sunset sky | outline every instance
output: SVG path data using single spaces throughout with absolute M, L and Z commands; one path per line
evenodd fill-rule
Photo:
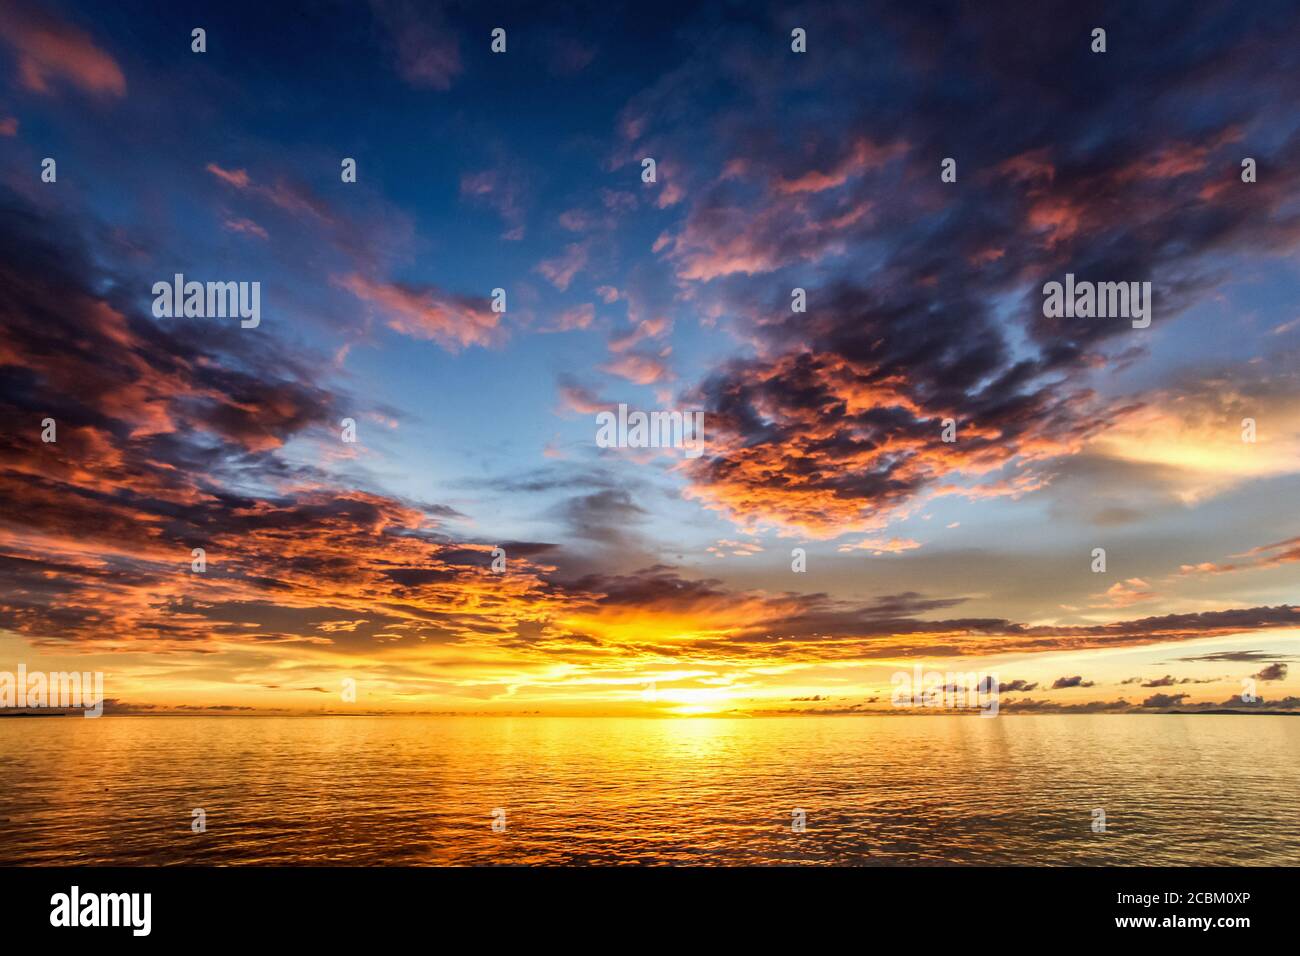
M 1300 710 L 1300 7 L 1286 2 L 1096 4 L 913 4 L 566 5 L 563 13 L 497 4 L 210 4 L 0 3 L 0 669 L 100 670 L 119 710 L 388 711 L 575 714 L 842 713 L 886 709 L 898 669 L 996 672 L 1006 712 L 1221 706 L 1253 675 L 1269 707 Z M 596 413 L 618 406 L 705 411 L 705 454 L 596 447 Z M 178 273 L 197 281 L 260 281 L 261 320 L 153 317 L 151 287 Z M 1068 274 L 1095 281 L 1152 282 L 1153 319 L 1043 317 L 1043 285 Z M 489 52 L 492 28 L 507 30 L 507 53 Z M 1090 52 L 1092 28 L 1107 29 L 1107 53 Z M 191 52 L 192 28 L 207 30 L 207 53 Z M 807 30 L 807 53 L 791 52 L 792 28 Z M 793 288 L 807 289 L 807 313 L 791 312 Z M 344 157 L 357 160 L 357 183 L 340 181 Z M 495 287 L 508 291 L 505 315 L 489 308 Z M 657 182 L 642 183 L 642 158 L 656 159 Z M 945 157 L 957 159 L 957 182 L 940 181 Z M 957 442 L 940 441 L 943 419 L 957 420 Z M 41 182 L 43 158 L 57 160 L 57 181 Z M 341 441 L 342 419 L 356 420 L 357 443 Z M 1092 572 L 1092 549 L 1106 549 L 1107 572 Z

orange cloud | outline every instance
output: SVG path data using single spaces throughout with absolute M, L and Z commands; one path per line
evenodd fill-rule
M 1272 544 L 1254 548 L 1242 555 L 1235 556 L 1248 560 L 1222 564 L 1211 562 L 1203 562 L 1193 565 L 1185 564 L 1180 566 L 1180 575 L 1185 576 L 1225 574 L 1245 570 L 1277 567 L 1282 565 L 1300 561 L 1300 537 L 1295 537 Z
M 1091 396 L 1044 389 L 981 413 L 976 400 L 969 400 L 962 409 L 927 404 L 924 376 L 907 379 L 887 374 L 869 357 L 854 362 L 834 354 L 805 352 L 735 366 L 727 377 L 713 382 L 713 406 L 705 411 L 710 433 L 704 456 L 685 469 L 692 482 L 685 495 L 725 514 L 747 530 L 770 525 L 781 532 L 828 540 L 849 533 L 880 531 L 923 493 L 983 497 L 1017 496 L 1042 485 L 1044 479 L 1026 466 L 1075 452 L 1102 424 L 1079 413 L 1091 403 Z M 943 421 L 948 416 L 958 421 L 956 441 L 943 442 Z M 1012 466 L 1026 470 L 1003 475 L 997 473 Z M 869 538 L 879 546 L 889 541 Z
M 1134 577 L 1113 585 L 1102 594 L 1093 596 L 1104 599 L 1102 603 L 1091 605 L 1095 607 L 1105 607 L 1120 608 L 1155 599 L 1156 595 L 1144 579 Z

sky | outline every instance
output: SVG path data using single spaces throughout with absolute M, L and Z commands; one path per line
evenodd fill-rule
M 1246 680 L 1268 709 L 1299 710 L 1300 494 L 1300 11 L 1293 3 L 717 4 L 158 4 L 0 4 L 0 669 L 99 670 L 119 712 L 372 712 L 655 715 L 884 713 L 899 670 L 996 675 L 1005 712 L 1133 712 L 1237 706 Z M 599 447 L 596 415 L 618 407 L 704 412 L 704 451 Z M 1151 321 L 1045 315 L 1043 286 L 1069 273 L 1081 281 L 1151 283 Z M 153 285 L 186 280 L 260 283 L 260 320 L 155 315 Z

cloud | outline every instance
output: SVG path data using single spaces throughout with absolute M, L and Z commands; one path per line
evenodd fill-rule
M 113 57 L 96 46 L 88 34 L 35 8 L 6 4 L 0 7 L 0 39 L 12 48 L 17 58 L 19 81 L 23 88 L 39 94 L 51 94 L 56 83 L 65 82 L 87 93 L 112 97 L 123 97 L 126 93 L 126 81 L 121 68 Z
M 1300 708 L 1300 698 L 1290 697 L 1268 702 L 1261 699 L 1252 704 L 1246 704 L 1236 697 L 1220 702 L 1190 702 L 1187 694 L 1168 695 L 1158 694 L 1147 698 L 1139 704 L 1123 699 L 1072 704 L 1048 700 L 1036 700 L 1020 698 L 1000 702 L 1000 713 L 1132 713 L 1155 712 L 1174 707 L 1181 713 L 1213 712 L 1226 710 L 1236 713 L 1256 713 L 1261 714 L 1292 713 Z
M 1180 661 L 1189 662 L 1236 662 L 1255 663 L 1265 660 L 1276 659 L 1277 655 L 1269 652 L 1250 650 L 1242 651 L 1223 651 L 1200 655 L 1179 658 Z M 1291 661 L 1294 658 L 1286 658 Z
M 1089 681 L 1085 681 L 1079 676 L 1057 678 L 1052 685 L 1053 690 L 1077 687 L 1089 687 L 1093 686 L 1093 682 Z
M 312 220 L 329 225 L 335 225 L 335 219 L 325 202 L 303 186 L 278 179 L 272 186 L 255 183 L 247 171 L 241 168 L 227 169 L 214 162 L 210 162 L 205 167 L 206 171 L 222 182 L 240 192 L 259 197 L 291 215 Z
M 920 543 L 910 538 L 906 539 L 898 537 L 887 538 L 881 537 L 867 537 L 855 542 L 843 544 L 837 549 L 841 552 L 850 552 L 856 550 L 867 550 L 876 555 L 900 553 L 921 547 Z
M 612 352 L 626 352 L 641 342 L 663 337 L 671 332 L 673 325 L 672 320 L 665 316 L 657 316 L 653 318 L 646 318 L 636 321 L 632 329 L 620 334 L 612 336 L 609 342 L 609 347 Z
M 1185 693 L 1178 693 L 1176 694 L 1155 694 L 1145 699 L 1142 703 L 1142 707 L 1157 708 L 1164 708 L 1177 706 L 1187 699 L 1189 695 Z
M 225 169 L 215 163 L 210 162 L 204 168 L 215 177 L 233 187 L 241 190 L 249 188 L 252 180 L 245 169 Z
M 1286 678 L 1288 670 L 1287 664 L 1282 662 L 1275 662 L 1270 664 L 1257 673 L 1253 675 L 1256 679 L 1263 681 L 1278 681 Z
M 957 333 L 928 317 L 914 326 L 907 313 L 884 307 L 860 290 L 840 290 L 819 306 L 828 318 L 804 323 L 803 337 L 813 347 L 771 359 L 740 360 L 723 367 L 697 390 L 712 429 L 706 454 L 690 469 L 690 495 L 747 527 L 766 525 L 811 537 L 832 538 L 849 532 L 876 532 L 922 493 L 1015 497 L 1040 486 L 1030 468 L 1080 448 L 1105 415 L 1089 392 L 1043 387 L 1022 388 L 1024 367 L 1003 367 L 995 333 Z M 954 419 L 958 441 L 945 443 L 942 434 L 946 418 Z M 820 344 L 819 325 L 835 337 Z
M 711 553 L 718 558 L 723 558 L 727 556 L 746 557 L 763 552 L 764 548 L 755 541 L 741 541 L 726 539 L 720 539 L 714 544 L 705 549 L 707 553 Z
M 252 235 L 263 240 L 269 239 L 267 231 L 257 223 L 247 218 L 233 217 L 224 220 L 222 224 L 225 229 L 232 232 Z
M 830 204 L 823 210 L 814 211 L 792 197 L 756 211 L 739 201 L 726 202 L 719 196 L 690 210 L 684 229 L 660 247 L 675 264 L 678 278 L 691 281 L 708 281 L 734 275 L 757 276 L 799 263 L 814 263 L 831 254 L 842 252 L 845 233 L 868 225 L 873 203 L 865 200 L 852 205 Z M 673 193 L 674 202 L 681 197 Z
M 999 713 L 1121 713 L 1133 710 L 1137 706 L 1124 699 L 1108 701 L 1095 701 L 1073 704 L 1069 704 L 1048 700 L 1037 700 L 1030 698 L 1018 698 L 999 702 Z
M 487 346 L 499 340 L 503 334 L 498 326 L 500 314 L 492 311 L 486 298 L 451 294 L 432 286 L 409 286 L 397 283 L 376 281 L 358 273 L 333 278 L 334 283 L 375 308 L 386 318 L 388 326 L 397 332 L 417 338 L 434 340 L 451 352 L 473 345 Z
M 568 244 L 560 256 L 545 260 L 539 263 L 536 270 L 561 291 L 566 291 L 574 278 L 587 264 L 589 252 L 589 244 L 584 242 Z
M 1300 627 L 1300 612 L 1293 608 L 1237 610 L 1084 626 L 1027 625 L 996 618 L 933 618 L 928 615 L 964 603 L 962 598 L 930 597 L 911 592 L 882 597 L 866 603 L 833 598 L 825 594 L 772 593 L 731 590 L 715 579 L 687 580 L 675 568 L 659 565 L 628 575 L 590 574 L 567 583 L 579 591 L 601 595 L 591 608 L 570 618 L 567 625 L 581 634 L 615 636 L 625 653 L 669 653 L 669 649 L 653 637 L 664 627 L 674 636 L 672 654 L 690 653 L 699 659 L 766 658 L 777 652 L 784 661 L 807 660 L 886 659 L 911 656 L 975 656 L 1003 653 L 1029 653 L 1143 645 L 1279 626 Z M 1093 686 L 1078 676 L 1057 679 L 1052 689 Z M 611 506 L 624 502 L 616 493 L 607 497 Z
M 686 194 L 682 183 L 683 171 L 681 167 L 667 159 L 658 164 L 657 175 L 658 186 L 654 202 L 655 207 L 659 209 L 666 209 L 682 201 Z
M 1250 569 L 1270 568 L 1300 561 L 1300 536 L 1271 544 L 1254 548 L 1242 555 L 1236 556 L 1245 559 L 1237 562 L 1220 564 L 1212 562 L 1204 562 L 1193 565 L 1180 565 L 1180 575 L 1208 575 L 1221 574 Z
M 600 366 L 601 370 L 639 385 L 650 385 L 670 380 L 672 376 L 671 369 L 661 356 L 639 351 L 629 351 Z
M 1052 27 L 1063 7 L 1018 5 L 953 24 L 957 58 L 932 47 L 932 24 L 919 10 L 898 15 L 879 36 L 863 35 L 855 58 L 831 52 L 800 59 L 797 77 L 771 75 L 753 52 L 767 24 L 759 17 L 711 37 L 696 56 L 632 101 L 622 117 L 625 137 L 656 155 L 698 156 L 683 219 L 665 229 L 657 250 L 688 296 L 727 316 L 753 356 L 721 365 L 696 386 L 716 426 L 708 454 L 691 471 L 693 497 L 741 526 L 821 538 L 880 530 L 925 495 L 1020 496 L 1048 487 L 1065 462 L 1109 438 L 1100 452 L 1156 466 L 1164 454 L 1224 460 L 1171 440 L 1168 426 L 1190 405 L 1181 398 L 1217 389 L 1189 383 L 1167 396 L 1121 395 L 1097 371 L 1137 363 L 1153 340 L 1122 320 L 1043 317 L 1041 285 L 1070 271 L 1082 278 L 1153 282 L 1158 328 L 1172 328 L 1223 284 L 1225 262 L 1237 255 L 1272 257 L 1300 242 L 1300 213 L 1292 201 L 1300 175 L 1285 159 L 1296 147 L 1291 132 L 1259 146 L 1249 133 L 1284 117 L 1297 84 L 1259 96 L 1258 57 L 1286 55 L 1265 18 L 1232 26 L 1207 47 L 1179 30 L 1161 32 L 1164 57 L 1139 68 L 1152 96 L 1134 105 L 1131 78 L 1088 70 L 1067 30 Z M 908 89 L 936 71 L 985 105 L 955 114 L 943 104 L 873 95 L 884 82 Z M 1237 175 L 1244 136 L 1272 155 L 1278 177 L 1253 192 Z M 1019 32 L 1027 21 L 1048 37 L 1015 62 L 995 57 L 1003 30 Z M 835 6 L 810 12 L 812 30 L 856 35 L 856 19 Z M 937 166 L 956 140 L 967 144 L 956 184 L 940 183 Z M 683 104 L 703 89 L 727 91 L 709 123 Z M 1285 473 L 1294 458 L 1258 455 L 1245 475 Z M 1056 63 L 1076 63 L 1061 85 L 1045 90 L 1037 78 Z M 801 105 L 809 89 L 836 106 L 837 123 Z M 797 286 L 808 291 L 809 311 L 793 315 L 784 291 Z M 1185 490 L 1215 494 L 1212 466 Z M 1174 104 L 1204 100 L 1212 88 L 1214 105 L 1196 116 Z M 783 293 L 756 300 L 752 276 Z M 939 439 L 946 417 L 958 422 L 958 441 Z M 1079 118 L 1068 131 L 1052 121 L 1064 108 Z M 1291 27 L 1296 14 L 1272 8 Z M 1228 108 L 1236 94 L 1251 106 Z M 916 56 L 893 60 L 900 46 Z
M 1153 600 L 1156 596 L 1144 579 L 1133 577 L 1113 585 L 1101 595 L 1094 595 L 1095 598 L 1104 598 L 1102 603 L 1091 605 L 1095 607 L 1127 607 L 1137 603 Z
M 601 229 L 645 213 L 642 224 L 527 256 L 554 287 L 571 290 L 589 274 L 610 282 L 594 301 L 627 302 L 628 319 L 589 366 L 654 389 L 696 368 L 680 400 L 707 409 L 707 457 L 681 468 L 691 498 L 737 525 L 886 553 L 914 549 L 915 541 L 890 526 L 938 497 L 1008 498 L 1039 493 L 1085 457 L 1129 464 L 1135 480 L 1176 470 L 1193 476 L 1176 489 L 1193 505 L 1228 470 L 1239 480 L 1290 473 L 1275 441 L 1289 412 L 1278 370 L 1288 341 L 1232 378 L 1209 373 L 1126 396 L 1145 349 L 1198 339 L 1184 314 L 1206 309 L 1239 254 L 1266 272 L 1296 249 L 1292 75 L 1259 81 L 1297 22 L 1282 6 L 1215 20 L 1212 43 L 1180 22 L 1150 22 L 1163 52 L 1099 74 L 1058 22 L 1065 8 L 1025 4 L 955 19 L 937 47 L 928 13 L 901 8 L 881 29 L 841 30 L 848 6 L 808 8 L 813 34 L 843 39 L 774 73 L 756 41 L 772 35 L 769 14 L 750 12 L 689 36 L 687 62 L 634 96 L 621 125 L 642 153 L 669 159 L 660 190 L 570 193 L 566 176 L 548 177 L 548 228 Z M 652 497 L 597 470 L 550 468 L 481 491 L 549 495 L 532 513 L 558 523 L 566 543 L 508 542 L 509 572 L 486 571 L 492 544 L 461 532 L 470 515 L 377 490 L 358 459 L 340 457 L 336 421 L 364 404 L 329 358 L 278 342 L 292 323 L 249 337 L 214 322 L 151 321 L 138 270 L 153 252 L 128 223 L 50 222 L 48 209 L 6 205 L 0 226 L 6 296 L 0 332 L 0 405 L 11 430 L 0 441 L 0 619 L 26 637 L 63 646 L 212 655 L 277 654 L 287 670 L 318 654 L 419 661 L 446 650 L 438 693 L 527 694 L 526 669 L 584 681 L 670 659 L 733 667 L 1101 650 L 1298 627 L 1297 609 L 1200 594 L 1196 613 L 1046 625 L 1015 587 L 1010 611 L 981 583 L 936 572 L 934 593 L 785 592 L 745 535 L 697 523 L 695 540 L 667 540 L 639 565 L 642 531 L 676 535 L 650 518 Z M 346 220 L 365 187 L 337 205 L 252 158 L 236 124 L 220 150 L 189 161 L 216 218 L 243 238 L 167 236 L 170 249 L 266 256 L 316 268 L 287 306 L 307 320 L 320 302 L 454 351 L 503 341 L 508 330 L 482 300 L 404 278 L 420 247 L 341 265 L 289 229 L 371 245 L 376 231 Z M 1139 337 L 1124 323 L 1043 323 L 1037 289 L 1066 270 L 1156 283 L 1156 333 Z M 400 74 L 421 89 L 448 89 L 464 74 L 450 13 L 387 1 L 374 6 Z M 508 235 L 523 224 L 522 199 L 499 164 L 473 163 L 459 184 L 465 199 L 496 210 Z M 1242 408 L 1264 403 L 1274 416 L 1259 445 L 1221 466 L 1211 437 Z M 1086 510 L 1113 529 L 1149 513 L 1106 480 Z M 1294 567 L 1294 538 L 1249 555 L 1183 554 L 1188 562 Z M 1160 587 L 1132 577 L 1101 597 L 1115 610 L 1135 605 Z M 607 405 L 596 390 L 569 382 L 558 400 L 582 415 Z M 596 306 L 565 303 L 544 314 L 561 327 L 592 327 Z M 1250 189 L 1239 183 L 1235 163 L 1248 143 L 1267 174 Z M 963 91 L 980 110 L 906 93 L 918 84 Z M 935 161 L 962 142 L 960 184 L 940 184 Z M 1235 298 L 1223 306 L 1230 321 L 1273 329 L 1277 315 L 1250 316 Z M 591 140 L 583 133 L 558 145 L 561 164 L 584 161 Z M 455 110 L 445 131 L 475 139 L 473 112 Z M 49 414 L 60 422 L 57 446 L 38 444 L 36 424 Z M 997 57 L 1019 25 L 1043 42 Z M 210 552 L 206 577 L 188 571 L 196 541 Z M 702 577 L 686 548 L 726 572 L 728 580 Z M 791 314 L 788 289 L 808 289 L 809 312 Z M 1242 380 L 1271 371 L 1277 391 L 1252 391 Z M 602 272 L 656 242 L 624 275 Z M 964 541 L 993 525 L 964 519 Z M 337 158 L 313 174 L 337 184 Z M 72 248 L 76 228 L 93 237 L 91 249 Z M 545 343 L 568 351 L 595 336 Z M 47 71 L 48 89 L 78 82 Z M 930 564 L 925 552 L 891 564 Z
M 592 303 L 582 303 L 560 313 L 552 327 L 542 330 L 559 332 L 586 329 L 590 327 L 595 317 L 595 309 Z
M 239 644 L 325 648 L 342 641 L 368 642 L 383 632 L 416 641 L 507 631 L 553 604 L 521 547 L 507 579 L 486 577 L 490 545 L 450 542 L 438 529 L 454 511 L 442 506 L 418 506 L 366 490 L 335 486 L 326 474 L 282 456 L 287 442 L 333 428 L 342 407 L 358 405 L 312 383 L 319 365 L 277 346 L 274 340 L 203 320 L 154 321 L 135 312 L 136 293 L 106 299 L 85 250 L 58 237 L 71 233 L 8 199 L 0 220 L 0 280 L 11 292 L 0 316 L 0 413 L 15 422 L 57 421 L 57 442 L 45 445 L 37 432 L 11 432 L 0 441 L 0 494 L 13 505 L 0 528 L 0 625 L 37 642 L 128 648 L 213 650 Z M 313 637 L 314 625 L 343 618 L 359 622 L 351 631 Z M 191 571 L 191 549 L 207 551 L 206 574 Z M 480 605 L 477 595 L 487 590 L 499 597 Z
M 1027 682 L 1022 679 L 1017 679 L 1010 682 L 1000 682 L 998 688 L 998 693 L 1017 692 L 1028 692 L 1038 688 L 1038 682 Z
M 514 172 L 501 168 L 463 174 L 460 183 L 460 193 L 462 197 L 488 206 L 499 214 L 507 228 L 502 238 L 511 241 L 523 240 L 525 233 L 525 215 L 523 206 L 526 190 L 522 176 Z
M 864 136 L 853 141 L 845 155 L 826 171 L 811 169 L 792 176 L 779 178 L 774 184 L 775 191 L 782 194 L 815 193 L 843 186 L 850 178 L 881 167 L 907 153 L 907 144 L 900 142 L 880 146 Z
M 458 32 L 446 23 L 439 6 L 417 4 L 409 0 L 371 0 L 371 7 L 376 19 L 386 32 L 389 43 L 394 50 L 398 74 L 412 87 L 448 91 L 463 69 L 459 48 Z
M 1142 687 L 1152 688 L 1201 683 L 1215 683 L 1218 679 L 1210 678 L 1204 679 L 1184 678 L 1178 679 L 1169 674 L 1163 677 L 1145 681 L 1140 678 L 1130 679 L 1120 682 L 1125 684 L 1134 683 L 1140 683 Z
M 643 660 L 646 655 L 688 655 L 697 660 L 861 660 L 1126 646 L 1300 625 L 1300 613 L 1292 607 L 1232 609 L 1084 626 L 1027 625 L 1000 618 L 941 617 L 965 599 L 905 592 L 860 602 L 813 594 L 738 590 L 658 564 L 632 574 L 565 574 L 573 559 L 547 543 L 508 543 L 510 574 L 489 574 L 490 543 L 453 539 L 444 526 L 458 514 L 447 506 L 420 505 L 354 486 L 284 455 L 289 442 L 332 433 L 341 411 L 357 403 L 319 384 L 319 362 L 209 320 L 154 321 L 138 311 L 140 296 L 105 282 L 68 225 L 7 197 L 0 221 L 0 279 L 11 292 L 0 315 L 0 412 L 7 421 L 30 424 L 0 438 L 0 496 L 10 504 L 0 534 L 0 625 L 36 642 L 159 651 L 181 648 L 207 653 L 238 646 L 303 655 L 416 643 L 473 643 L 479 655 L 500 652 L 516 662 Z M 636 530 L 648 515 L 627 490 L 612 485 L 568 498 L 555 512 L 576 538 L 603 548 L 640 548 Z M 394 296 L 359 279 L 351 287 L 412 322 L 425 318 L 434 294 L 399 288 Z M 41 444 L 38 423 L 47 415 L 58 421 L 59 441 Z M 202 577 L 190 571 L 191 548 L 206 548 L 209 570 Z M 585 490 L 601 477 L 586 471 L 563 481 Z M 558 486 L 553 478 L 532 481 L 537 488 Z
M 648 513 L 633 500 L 629 492 L 622 489 L 607 489 L 571 498 L 557 507 L 556 513 L 566 523 L 570 537 L 602 546 L 631 551 L 638 547 L 634 527 L 648 518 Z
M 584 415 L 593 415 L 610 408 L 615 404 L 599 397 L 591 390 L 566 376 L 561 379 L 559 386 L 560 410 Z

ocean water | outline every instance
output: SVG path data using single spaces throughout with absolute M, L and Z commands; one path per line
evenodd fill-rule
M 0 864 L 299 864 L 406 865 L 583 864 L 825 865 L 1046 864 L 1255 865 L 1300 863 L 1300 718 L 1252 716 L 1098 715 L 975 717 L 831 717 L 728 719 L 120 717 L 0 719 Z M 206 811 L 206 833 L 192 832 L 193 809 Z M 1093 832 L 1095 809 L 1105 811 L 1105 833 Z M 504 810 L 504 832 L 493 831 L 493 810 Z M 795 809 L 804 810 L 806 830 L 794 832 Z

